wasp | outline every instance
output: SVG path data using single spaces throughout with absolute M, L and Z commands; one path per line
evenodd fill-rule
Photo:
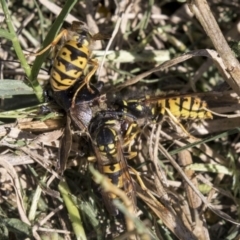
M 92 53 L 92 46 L 94 41 L 109 38 L 100 33 L 92 35 L 84 22 L 73 21 L 69 29 L 63 29 L 49 45 L 40 51 L 33 55 L 40 55 L 46 51 L 50 48 L 56 46 L 61 39 L 61 43 L 62 42 L 58 50 L 56 50 L 54 55 L 53 64 L 50 74 L 50 83 L 53 91 L 61 91 L 66 90 L 70 87 L 74 85 L 77 80 L 83 75 L 87 65 L 91 65 L 92 69 L 85 75 L 84 81 L 90 89 L 89 84 L 90 80 L 96 71 L 99 65 L 97 60 L 91 57 Z
M 121 100 L 116 102 L 115 104 L 119 110 L 126 114 L 129 113 L 138 119 L 143 118 L 148 118 L 152 120 L 158 120 L 164 115 L 171 115 L 179 119 L 200 119 L 198 120 L 212 119 L 213 117 L 211 112 L 207 108 L 207 103 L 198 97 L 184 95 L 182 96 L 178 96 L 158 97 L 154 97 L 146 96 L 142 98 L 137 99 Z
M 115 103 L 116 107 L 118 111 L 122 111 L 125 116 L 131 116 L 138 121 L 138 125 L 141 125 L 148 120 L 151 122 L 159 122 L 164 116 L 168 116 L 174 123 L 182 129 L 182 130 L 188 137 L 193 138 L 189 133 L 179 121 L 180 120 L 204 120 L 213 118 L 212 114 L 207 108 L 207 103 L 196 96 L 185 95 L 179 96 L 157 97 L 147 96 L 137 99 L 120 100 Z
M 129 171 L 125 156 L 123 150 L 123 143 L 121 131 L 122 125 L 120 120 L 117 120 L 116 116 L 112 116 L 103 112 L 99 112 L 92 120 L 89 126 L 89 133 L 91 137 L 92 141 L 93 148 L 95 153 L 97 164 L 97 169 L 109 179 L 109 181 L 125 192 L 129 199 L 132 203 L 133 208 L 136 209 L 136 203 L 135 188 L 131 177 Z M 115 216 L 119 214 L 118 210 L 113 204 L 112 200 L 117 198 L 116 194 L 101 192 L 105 205 L 110 214 Z

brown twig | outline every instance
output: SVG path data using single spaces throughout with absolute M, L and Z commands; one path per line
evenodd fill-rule
M 219 55 L 222 59 L 225 66 L 225 68 L 230 75 L 230 77 L 226 79 L 227 83 L 231 86 L 234 91 L 240 94 L 240 65 L 234 54 L 229 46 L 226 41 L 212 13 L 206 0 L 193 0 L 189 2 L 189 7 L 201 24 L 207 34 L 211 40 Z

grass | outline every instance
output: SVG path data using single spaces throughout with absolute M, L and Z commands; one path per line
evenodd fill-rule
M 0 25 L 1 51 L 0 94 L 1 98 L 0 127 L 0 239 L 24 239 L 28 237 L 38 239 L 137 239 L 187 239 L 239 239 L 239 178 L 238 174 L 239 156 L 239 79 L 239 68 L 237 60 L 222 36 L 221 31 L 227 40 L 237 43 L 239 39 L 237 12 L 239 2 L 209 1 L 210 11 L 202 5 L 203 1 L 192 1 L 191 6 L 184 1 L 140 1 L 134 5 L 127 5 L 123 0 L 120 6 L 110 1 L 109 5 L 104 5 L 98 1 L 81 1 L 53 2 L 60 8 L 60 12 L 47 1 L 12 1 L 7 5 L 5 1 L 1 0 L 5 21 Z M 70 122 L 65 123 L 65 114 L 54 101 L 47 101 L 43 94 L 48 85 L 49 69 L 52 63 L 51 54 L 47 52 L 36 57 L 29 56 L 51 42 L 63 26 L 67 28 L 74 18 L 86 22 L 94 34 L 98 32 L 112 36 L 110 40 L 96 43 L 93 48 L 94 55 L 101 61 L 105 59 L 103 66 L 93 79 L 95 83 L 97 79 L 104 82 L 101 99 L 108 104 L 108 109 L 117 109 L 114 105 L 115 100 L 140 98 L 146 95 L 166 97 L 191 96 L 198 97 L 207 102 L 207 109 L 213 111 L 213 119 L 201 121 L 183 120 L 180 122 L 192 136 L 187 135 L 179 124 L 167 115 L 156 125 L 146 118 L 138 122 L 139 132 L 135 138 L 124 139 L 126 146 L 121 147 L 127 157 L 133 150 L 137 155 L 127 162 L 136 188 L 137 208 L 134 208 L 125 193 L 107 181 L 105 177 L 89 165 L 89 156 L 94 157 L 89 138 L 71 123 L 72 134 L 72 144 L 68 159 L 67 168 L 62 176 L 57 173 L 58 150 L 68 143 L 60 143 L 63 127 Z M 104 190 L 116 195 L 122 201 L 115 201 L 121 213 L 117 218 L 110 215 L 100 192 Z M 225 115 L 218 116 L 214 112 Z

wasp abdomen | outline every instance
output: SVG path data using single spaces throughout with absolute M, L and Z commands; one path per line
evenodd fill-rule
M 211 112 L 207 111 L 206 109 L 207 105 L 205 101 L 203 101 L 199 98 L 193 97 L 174 97 L 176 98 L 172 98 L 159 100 L 155 106 L 155 111 L 154 115 L 157 116 L 160 112 L 160 114 L 165 115 L 167 110 L 169 110 L 174 117 L 181 119 L 211 119 L 213 118 Z
M 121 121 L 119 121 L 114 117 L 110 115 L 107 116 L 103 114 L 99 113 L 96 117 L 92 119 L 89 127 L 89 131 L 92 137 L 93 141 L 93 147 L 95 152 L 97 163 L 97 167 L 100 172 L 106 176 L 108 181 L 110 182 L 118 188 L 125 192 L 131 202 L 134 209 L 136 204 L 135 189 L 131 178 L 123 151 L 122 147 L 121 134 Z M 118 215 L 119 211 L 113 204 L 112 200 L 118 198 L 115 192 L 107 192 L 102 191 L 102 196 L 106 207 L 111 215 Z
M 65 90 L 67 89 L 74 84 L 77 79 L 83 74 L 83 69 L 85 69 L 88 62 L 88 60 L 90 53 L 87 47 L 81 44 L 74 41 L 69 41 L 65 43 L 65 44 L 59 51 L 55 59 L 54 64 L 51 71 L 51 77 L 50 82 L 52 87 L 54 91 Z
M 103 171 L 104 175 L 106 175 L 107 176 L 110 181 L 111 179 L 111 183 L 115 185 L 119 188 L 121 189 L 123 186 L 122 175 L 122 171 L 121 167 L 119 163 L 115 163 L 117 164 L 112 164 L 103 166 Z

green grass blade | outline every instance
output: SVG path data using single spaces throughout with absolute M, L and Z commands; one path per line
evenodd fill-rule
M 58 186 L 58 188 L 63 198 L 65 205 L 67 208 L 69 215 L 70 221 L 71 219 L 73 229 L 76 237 L 78 239 L 85 240 L 87 239 L 85 233 L 84 229 L 82 225 L 81 217 L 78 210 L 71 197 L 70 190 L 66 182 L 65 181 L 61 181 Z
M 42 94 L 43 91 L 36 78 L 35 79 L 31 78 L 32 73 L 31 68 L 27 62 L 27 61 L 23 53 L 23 51 L 19 42 L 18 37 L 15 31 L 11 18 L 10 14 L 8 10 L 7 4 L 5 0 L 1 0 L 1 2 L 2 8 L 6 18 L 6 22 L 8 27 L 9 32 L 7 35 L 6 31 L 1 30 L 7 38 L 12 41 L 13 46 L 19 61 L 20 61 L 21 67 L 23 68 L 26 75 L 29 81 L 29 82 L 33 89 L 39 101 L 41 102 L 43 101 Z

